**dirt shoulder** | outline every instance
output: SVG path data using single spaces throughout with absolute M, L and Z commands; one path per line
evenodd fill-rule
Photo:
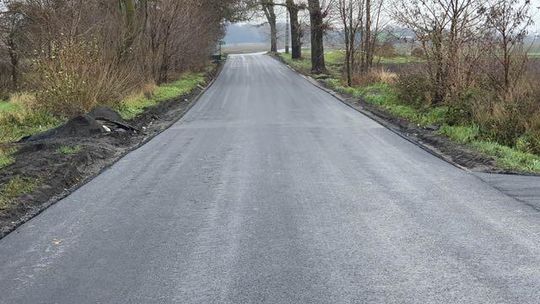
M 335 92 L 323 82 L 317 80 L 287 64 L 280 56 L 271 55 L 272 57 L 288 66 L 291 69 L 303 75 L 309 82 L 332 95 L 337 99 L 354 109 L 362 113 L 376 121 L 405 139 L 434 155 L 462 169 L 475 172 L 518 174 L 518 172 L 510 172 L 497 166 L 495 159 L 478 152 L 438 134 L 436 128 L 427 128 L 421 127 L 404 119 L 396 117 L 387 111 L 375 105 L 368 103 L 362 99 L 345 94 Z
M 56 136 L 10 144 L 8 148 L 13 148 L 17 149 L 14 163 L 0 170 L 0 189 L 4 189 L 0 202 L 0 239 L 19 226 L 86 183 L 131 151 L 139 147 L 169 127 L 186 113 L 211 84 L 221 71 L 222 65 L 216 65 L 214 69 L 206 75 L 206 87 L 198 86 L 189 93 L 148 108 L 142 114 L 127 122 L 126 126 L 110 130 L 113 127 L 104 127 L 108 132 L 69 136 Z

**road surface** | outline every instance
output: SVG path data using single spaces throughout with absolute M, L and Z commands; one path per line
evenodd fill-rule
M 231 56 L 218 80 L 183 119 L 144 146 L 128 155 L 95 179 L 0 241 L 0 303 L 353 303 L 540 303 L 540 213 L 533 205 L 511 198 L 473 174 L 462 171 L 422 150 L 333 98 L 270 57 L 262 55 Z

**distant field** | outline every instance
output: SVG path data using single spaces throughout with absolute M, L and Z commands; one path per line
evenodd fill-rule
M 266 43 L 242 43 L 238 44 L 230 44 L 223 46 L 222 52 L 229 54 L 237 54 L 254 53 L 258 52 L 269 51 L 270 47 L 270 45 Z

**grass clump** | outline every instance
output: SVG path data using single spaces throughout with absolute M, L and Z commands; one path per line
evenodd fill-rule
M 497 143 L 486 141 L 475 141 L 471 143 L 474 148 L 483 153 L 494 157 L 499 166 L 503 167 L 504 169 L 524 171 L 531 173 L 540 173 L 540 156 L 533 154 L 519 151 L 515 149 Z
M 39 109 L 36 105 L 36 100 L 34 95 L 26 92 L 22 92 L 11 95 L 9 102 L 0 102 L 0 143 L 4 143 L 17 141 L 23 137 L 48 130 L 57 126 L 62 122 L 61 118 L 57 117 L 42 109 Z
M 467 144 L 476 150 L 482 153 L 490 156 L 494 158 L 499 166 L 505 169 L 522 171 L 532 173 L 536 173 L 540 172 L 540 156 L 531 153 L 523 152 L 518 150 L 492 141 L 482 140 L 481 130 L 477 125 L 469 126 L 454 126 L 444 125 L 439 129 L 439 134 L 444 135 L 457 142 L 463 144 Z
M 2 101 L 0 101 L 0 113 L 12 112 L 17 110 L 18 109 L 18 105 L 14 103 Z
M 57 149 L 57 152 L 64 155 L 71 155 L 79 153 L 82 149 L 83 148 L 79 145 L 75 145 L 77 146 L 62 146 Z
M 478 126 L 457 126 L 443 125 L 438 132 L 439 134 L 444 135 L 457 142 L 464 144 L 472 142 L 478 139 L 480 134 L 480 130 Z
M 12 148 L 4 149 L 0 148 L 0 169 L 2 169 L 10 165 L 15 162 L 15 157 L 14 159 L 13 155 L 16 151 L 16 149 Z
M 4 210 L 8 208 L 13 201 L 14 200 L 24 194 L 30 193 L 39 185 L 39 181 L 36 179 L 18 176 L 13 178 L 3 186 L 0 190 L 0 210 Z
M 62 122 L 62 120 L 44 111 L 33 111 L 22 109 L 12 112 L 0 112 L 0 143 L 4 143 L 18 141 L 23 137 L 48 130 L 57 126 Z
M 166 84 L 160 86 L 150 85 L 145 88 L 141 92 L 126 99 L 119 105 L 118 109 L 121 116 L 125 119 L 132 119 L 143 112 L 147 108 L 155 105 L 161 102 L 176 98 L 188 93 L 194 89 L 199 85 L 204 84 L 204 73 L 186 73 L 177 81 Z

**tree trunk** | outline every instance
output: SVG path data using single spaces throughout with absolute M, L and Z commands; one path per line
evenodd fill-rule
M 365 0 L 365 8 L 366 14 L 365 14 L 364 39 L 364 58 L 363 62 L 364 64 L 362 68 L 362 72 L 368 72 L 371 67 L 373 60 L 373 52 L 371 40 L 372 40 L 371 27 L 371 0 Z
M 273 24 L 271 24 L 271 45 L 271 52 L 273 53 L 277 53 L 277 27 L 275 22 L 275 20 Z
M 122 5 L 125 12 L 125 22 L 126 30 L 122 47 L 120 51 L 120 56 L 122 60 L 124 56 L 132 46 L 135 40 L 137 29 L 136 31 L 135 9 L 135 5 L 134 0 L 122 0 Z
M 299 12 L 299 7 L 295 4 L 293 0 L 287 0 L 286 5 L 289 12 L 290 17 L 291 31 L 291 43 L 292 59 L 299 59 L 302 57 L 301 34 L 301 29 L 298 16 Z
M 19 83 L 18 78 L 18 72 L 19 58 L 17 52 L 17 48 L 13 34 L 10 33 L 8 40 L 8 51 L 10 59 L 11 67 L 11 72 L 12 88 L 14 91 L 18 90 Z
M 262 8 L 270 27 L 270 34 L 271 52 L 273 53 L 277 53 L 277 32 L 276 15 L 274 9 L 274 5 L 273 1 L 264 0 L 261 3 Z
M 310 14 L 311 30 L 311 53 L 312 69 L 312 73 L 319 74 L 326 73 L 325 61 L 324 56 L 324 44 L 323 40 L 324 36 L 324 30 L 323 17 L 320 5 L 319 0 L 308 0 L 308 5 Z

